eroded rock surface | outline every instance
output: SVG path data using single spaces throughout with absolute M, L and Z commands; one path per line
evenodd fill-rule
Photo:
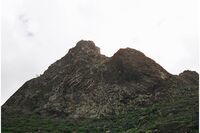
M 37 112 L 45 116 L 75 118 L 99 118 L 102 116 L 113 114 L 117 114 L 120 112 L 126 112 L 137 107 L 151 106 L 152 104 L 165 98 L 169 95 L 168 89 L 174 84 L 175 77 L 169 73 L 153 60 L 147 57 L 141 52 L 131 48 L 121 49 L 114 54 L 111 58 L 101 55 L 100 50 L 92 41 L 82 41 L 84 40 L 78 42 L 74 48 L 70 49 L 68 53 L 62 58 L 51 65 L 42 75 L 27 82 L 2 106 L 2 112 L 10 113 L 15 112 L 21 112 L 25 113 L 30 112 Z M 185 81 L 183 82 L 198 84 L 198 74 L 195 72 L 186 71 L 178 76 Z

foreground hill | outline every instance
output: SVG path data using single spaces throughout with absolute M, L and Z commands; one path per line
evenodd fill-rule
M 173 75 L 169 73 L 157 63 L 139 51 L 129 48 L 119 50 L 110 58 L 100 54 L 100 49 L 91 41 L 82 41 L 78 42 L 74 48 L 70 49 L 68 53 L 62 58 L 51 65 L 42 75 L 27 82 L 2 106 L 2 132 L 54 132 L 79 132 L 97 132 L 101 133 L 106 132 L 123 132 L 127 133 L 144 132 L 150 132 L 154 133 L 159 132 L 198 132 L 198 91 L 199 77 L 198 73 L 189 70 L 185 71 L 179 75 Z

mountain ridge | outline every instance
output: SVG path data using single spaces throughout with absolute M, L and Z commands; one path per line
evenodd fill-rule
M 49 66 L 47 70 L 40 76 L 26 82 L 2 107 L 2 112 L 3 118 L 10 116 L 14 113 L 21 114 L 19 113 L 27 114 L 35 112 L 41 116 L 45 117 L 61 119 L 61 118 L 78 120 L 85 119 L 101 119 L 105 117 L 114 116 L 118 115 L 122 113 L 127 113 L 138 108 L 149 108 L 162 101 L 166 101 L 182 93 L 181 90 L 177 89 L 178 86 L 198 86 L 198 73 L 190 71 L 185 71 L 178 75 L 173 75 L 168 72 L 153 60 L 147 57 L 141 52 L 130 48 L 120 49 L 111 57 L 106 57 L 105 55 L 101 55 L 100 48 L 95 45 L 94 42 L 81 40 L 77 43 L 75 47 L 69 50 L 67 54 L 59 60 Z

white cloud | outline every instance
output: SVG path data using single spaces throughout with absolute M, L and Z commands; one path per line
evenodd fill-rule
M 101 49 L 102 53 L 111 56 L 121 47 L 131 47 L 140 50 L 160 64 L 171 73 L 177 74 L 186 69 L 189 69 L 198 71 L 198 49 L 197 26 L 197 0 L 141 0 L 101 0 L 97 1 L 91 0 L 3 0 L 2 17 L 2 103 L 10 96 L 27 80 L 33 78 L 37 74 L 41 74 L 52 63 L 66 54 L 69 48 L 73 47 L 80 39 L 93 40 Z

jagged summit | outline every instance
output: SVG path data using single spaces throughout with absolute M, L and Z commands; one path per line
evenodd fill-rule
M 82 40 L 78 42 L 75 47 L 69 50 L 69 54 L 73 52 L 74 53 L 85 54 L 96 55 L 100 55 L 100 48 L 96 46 L 94 42 L 92 41 L 88 41 Z
M 76 44 L 75 48 L 79 48 L 84 49 L 82 50 L 88 49 L 96 51 L 96 50 L 99 51 L 100 51 L 100 48 L 97 47 L 93 41 L 87 40 L 81 40 Z
M 91 63 L 97 61 L 102 59 L 100 58 L 106 58 L 105 56 L 100 54 L 100 48 L 95 45 L 93 41 L 80 40 L 73 48 L 69 49 L 69 52 L 63 57 L 59 60 L 58 60 L 49 67 L 45 72 L 45 74 L 48 74 L 48 70 L 51 70 L 53 69 L 55 73 L 55 71 L 59 66 L 59 69 L 62 69 L 70 64 L 72 65 L 72 64 L 76 66 L 77 68 L 80 65 L 85 65 L 83 64 Z
M 62 58 L 51 65 L 42 75 L 27 82 L 21 87 L 18 90 L 2 107 L 2 113 L 4 121 L 9 117 L 13 118 L 13 114 L 29 114 L 33 112 L 38 114 L 43 117 L 50 118 L 77 120 L 88 119 L 99 119 L 129 112 L 139 108 L 146 108 L 151 107 L 161 101 L 172 99 L 171 101 L 174 101 L 173 97 L 180 94 L 182 98 L 184 93 L 182 88 L 180 89 L 178 85 L 185 86 L 195 86 L 192 88 L 198 87 L 198 74 L 194 72 L 186 71 L 178 76 L 169 73 L 153 60 L 147 57 L 141 52 L 131 48 L 119 49 L 111 58 L 100 54 L 100 49 L 91 41 L 87 41 L 81 40 Z M 191 89 L 187 89 L 187 94 L 190 93 Z

